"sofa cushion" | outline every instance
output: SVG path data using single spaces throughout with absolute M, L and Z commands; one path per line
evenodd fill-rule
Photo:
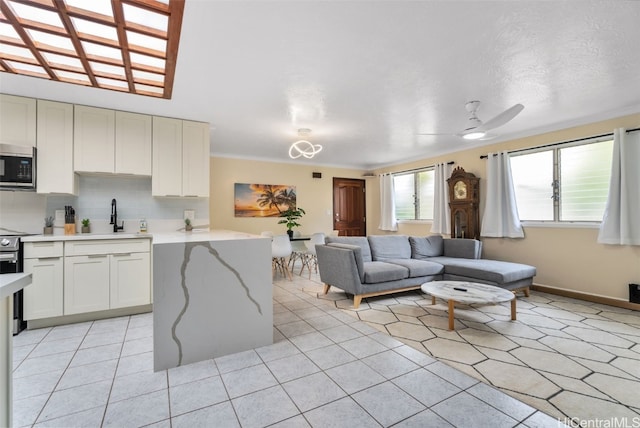
M 444 271 L 444 266 L 441 264 L 426 260 L 408 259 L 389 259 L 384 262 L 395 264 L 406 267 L 409 271 L 409 277 L 414 278 L 416 277 L 438 275 Z
M 426 259 L 430 257 L 441 256 L 444 254 L 444 246 L 443 237 L 439 235 L 432 235 L 425 237 L 409 237 L 409 241 L 411 248 L 411 257 L 415 259 Z
M 482 244 L 481 240 L 457 238 L 455 239 L 448 239 L 444 241 L 444 250 L 443 255 L 447 257 L 458 258 L 477 259 L 481 258 Z
M 359 236 L 326 236 L 326 244 L 332 243 L 336 243 L 354 245 L 361 247 L 362 259 L 364 262 L 368 262 L 372 261 L 371 251 L 369 246 L 369 242 L 367 237 Z
M 461 276 L 483 280 L 490 281 L 496 284 L 502 284 L 536 276 L 536 268 L 532 266 L 518 263 L 481 259 L 468 259 L 460 258 L 440 257 L 433 260 L 433 261 L 444 265 L 444 272 L 448 274 Z
M 361 283 L 364 282 L 365 277 L 364 264 L 362 253 L 362 249 L 359 245 L 354 245 L 338 243 L 330 243 L 325 245 L 329 246 L 346 249 L 353 251 L 355 259 L 360 281 Z
M 411 248 L 407 235 L 372 235 L 368 237 L 373 262 L 374 261 L 384 261 L 390 259 L 409 259 L 411 256 Z
M 399 265 L 378 261 L 364 262 L 364 283 L 372 284 L 403 279 L 409 277 L 409 273 L 408 269 Z

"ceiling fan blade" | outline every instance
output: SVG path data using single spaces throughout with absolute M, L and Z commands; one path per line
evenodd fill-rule
M 476 129 L 480 131 L 485 131 L 493 129 L 502 126 L 510 121 L 518 115 L 525 107 L 521 104 L 516 104 L 489 120 L 485 122 L 485 123 Z
M 414 135 L 425 136 L 449 136 L 454 135 L 456 134 L 448 133 L 417 133 Z

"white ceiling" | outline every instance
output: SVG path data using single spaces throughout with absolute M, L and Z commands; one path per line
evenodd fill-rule
M 416 159 L 436 156 L 478 145 L 487 144 L 633 113 L 640 113 L 640 1 L 270 1 L 236 1 L 186 0 L 172 100 L 164 100 L 0 73 L 0 92 L 202 121 L 211 122 L 212 155 L 283 161 L 288 161 L 288 149 L 299 128 L 311 128 L 310 140 L 325 147 L 313 160 L 299 159 L 293 162 L 370 169 Z M 484 122 L 518 102 L 526 107 L 514 120 L 492 132 L 499 135 L 494 140 L 469 142 L 454 136 L 416 136 L 421 133 L 462 131 L 467 120 L 466 101 L 482 100 L 478 115 Z

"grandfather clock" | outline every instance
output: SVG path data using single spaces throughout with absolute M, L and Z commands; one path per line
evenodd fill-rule
M 447 180 L 449 188 L 449 201 L 451 216 L 451 238 L 463 238 L 480 239 L 479 204 L 479 178 L 473 174 L 465 172 L 462 167 L 456 167 L 452 173 L 451 177 Z

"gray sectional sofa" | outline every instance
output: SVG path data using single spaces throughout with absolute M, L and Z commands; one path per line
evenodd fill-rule
M 354 296 L 354 308 L 358 308 L 362 298 L 416 289 L 426 282 L 440 280 L 452 280 L 476 282 L 498 286 L 513 291 L 523 290 L 527 297 L 529 293 L 529 288 L 536 273 L 536 267 L 523 264 L 485 259 L 481 259 L 482 241 L 470 239 L 444 239 L 438 235 L 423 237 L 411 237 L 404 235 L 372 235 L 367 237 L 326 237 L 326 245 L 316 246 L 319 273 L 326 295 L 332 286 L 341 289 Z

